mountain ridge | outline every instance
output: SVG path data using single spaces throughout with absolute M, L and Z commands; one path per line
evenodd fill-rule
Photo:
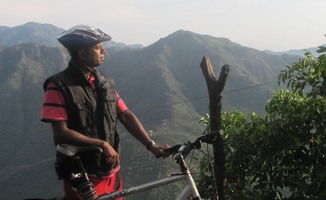
M 180 80 L 184 81 L 183 86 L 191 84 L 193 79 L 197 79 L 195 82 L 202 84 L 199 88 L 205 88 L 203 77 L 196 75 L 201 74 L 201 71 L 199 65 L 203 55 L 209 56 L 215 69 L 224 65 L 224 64 L 228 64 L 238 71 L 237 74 L 241 76 L 238 82 L 245 87 L 249 86 L 255 83 L 259 83 L 267 81 L 272 81 L 271 75 L 275 78 L 279 72 L 282 66 L 275 64 L 279 62 L 288 63 L 295 57 L 285 55 L 281 56 L 270 55 L 251 48 L 242 47 L 242 46 L 231 42 L 230 40 L 222 39 L 222 42 L 217 38 L 209 36 L 204 36 L 187 31 L 177 31 L 141 50 L 143 53 L 148 52 L 153 53 L 164 52 L 159 54 L 161 59 L 160 64 L 165 63 L 166 67 L 157 65 L 151 62 L 152 59 L 149 59 L 148 63 L 141 63 L 147 66 L 157 67 L 172 71 L 177 75 Z M 202 97 L 207 93 L 202 90 L 195 93 Z M 178 72 L 179 66 L 184 66 L 183 71 Z M 251 79 L 253 80 L 258 79 L 258 81 L 254 81 L 249 84 L 245 84 Z M 114 63 L 115 55 L 108 59 Z M 122 74 L 114 74 L 115 77 L 124 76 Z M 164 55 L 169 58 L 163 59 L 161 56 Z M 196 71 L 192 73 L 187 73 L 189 70 Z M 268 63 L 273 63 L 272 67 L 268 66 Z M 212 46 L 202 45 L 204 43 L 211 45 Z M 111 68 L 115 67 L 108 64 L 110 69 Z M 187 79 L 187 75 L 192 75 L 192 76 Z M 273 59 L 277 60 L 274 65 L 273 60 Z M 191 94 L 188 90 L 184 92 Z M 259 70 L 259 68 L 263 68 L 265 70 Z M 133 57 L 131 52 L 129 56 Z M 197 88 L 193 86 L 190 88 Z M 264 60 L 261 59 L 263 56 Z
M 38 43 L 43 45 L 52 47 L 61 45 L 56 41 L 56 37 L 65 30 L 54 25 L 47 23 L 40 23 L 31 21 L 24 24 L 19 25 L 11 27 L 7 26 L 0 26 L 0 46 L 12 46 L 21 43 Z M 278 52 L 266 49 L 266 50 L 261 51 L 270 54 L 280 55 L 284 54 L 295 55 L 303 56 L 304 51 L 307 50 L 314 52 L 314 54 L 318 47 L 308 47 L 310 48 L 298 49 L 290 49 L 286 51 Z M 137 49 L 146 47 L 140 44 L 127 44 L 120 42 L 110 41 L 110 46 L 117 48 L 133 48 Z M 194 33 L 194 32 L 188 30 L 180 29 L 173 33 L 183 32 L 187 32 Z M 223 37 L 217 37 L 221 40 L 226 40 L 231 41 L 227 38 Z M 205 36 L 214 37 L 209 35 L 204 34 L 200 36 Z M 29 38 L 23 37 L 27 35 L 31 36 Z M 322 44 L 320 45 L 326 45 Z
M 12 27 L 6 26 L 0 26 L 0 45 L 5 46 L 12 46 L 23 43 L 35 43 L 41 45 L 52 47 L 60 47 L 61 45 L 56 39 L 58 35 L 62 33 L 65 29 L 57 27 L 51 24 L 34 22 L 27 22 L 27 23 L 20 25 Z M 144 47 L 140 44 L 134 44 L 128 45 L 121 42 L 109 41 L 110 46 L 117 48 L 133 48 L 138 49 Z M 107 45 L 104 46 L 108 47 Z

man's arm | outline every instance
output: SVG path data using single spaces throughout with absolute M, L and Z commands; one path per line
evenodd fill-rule
M 55 143 L 60 144 L 65 143 L 79 145 L 93 145 L 101 147 L 108 160 L 107 161 L 113 164 L 118 164 L 119 160 L 119 156 L 117 152 L 113 149 L 111 145 L 105 141 L 99 139 L 93 138 L 88 137 L 78 132 L 68 128 L 65 121 L 59 121 L 57 122 L 52 122 L 52 126 L 54 137 L 54 139 Z
M 158 156 L 163 156 L 165 155 L 164 148 L 165 150 L 168 146 L 169 145 L 158 146 L 155 144 L 153 142 L 146 132 L 141 123 L 134 113 L 129 110 L 127 110 L 119 115 L 119 119 L 121 122 L 125 127 L 129 133 L 130 133 L 146 147 L 155 155 Z

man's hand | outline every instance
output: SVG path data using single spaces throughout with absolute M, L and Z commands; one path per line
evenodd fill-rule
M 157 158 L 161 157 L 165 158 L 167 155 L 166 151 L 170 146 L 166 144 L 164 145 L 159 145 L 159 146 L 155 144 L 154 144 L 150 146 L 149 149 Z
M 104 141 L 102 146 L 101 144 L 101 147 L 105 156 L 106 156 L 107 160 L 107 162 L 113 166 L 115 166 L 119 164 L 119 155 L 113 148 L 109 143 L 105 142 Z

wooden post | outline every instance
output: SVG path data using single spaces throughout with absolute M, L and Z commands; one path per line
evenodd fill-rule
M 211 63 L 209 57 L 204 56 L 200 65 L 207 84 L 209 96 L 209 103 L 210 123 L 211 131 L 219 131 L 221 128 L 221 106 L 222 92 L 224 88 L 229 71 L 229 66 L 225 65 L 223 66 L 218 80 L 216 80 Z M 226 178 L 225 171 L 225 161 L 224 144 L 224 140 L 219 132 L 213 144 L 214 164 L 214 168 L 215 184 L 217 195 L 217 199 L 224 200 L 224 187 Z

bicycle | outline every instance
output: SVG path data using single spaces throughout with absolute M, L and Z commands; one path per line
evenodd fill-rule
M 77 188 L 86 200 L 111 200 L 119 197 L 123 197 L 132 194 L 166 185 L 177 182 L 182 181 L 186 181 L 186 186 L 178 196 L 176 199 L 179 200 L 185 200 L 191 198 L 194 200 L 202 200 L 191 173 L 186 164 L 185 159 L 192 150 L 201 148 L 201 143 L 204 142 L 210 144 L 214 142 L 219 131 L 215 131 L 201 136 L 199 137 L 193 142 L 188 141 L 187 143 L 183 144 L 178 144 L 173 146 L 167 150 L 168 156 L 172 155 L 176 162 L 180 167 L 180 172 L 167 177 L 163 178 L 153 181 L 118 191 L 97 196 L 95 191 L 88 179 L 87 174 L 80 159 L 78 155 L 85 152 L 95 152 L 102 153 L 102 149 L 97 146 L 76 146 L 68 144 L 57 145 L 57 152 L 72 159 L 76 159 L 81 170 L 80 174 L 74 174 L 73 176 L 80 179 L 78 180 L 83 184 L 80 184 L 80 188 Z

